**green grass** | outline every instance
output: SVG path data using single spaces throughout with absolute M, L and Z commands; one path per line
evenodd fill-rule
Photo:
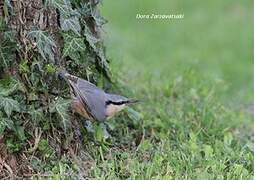
M 59 160 L 54 153 L 54 148 L 45 140 L 41 140 L 38 145 L 39 152 L 46 160 L 41 162 L 32 156 L 29 161 L 34 169 L 43 169 L 46 174 L 33 175 L 38 177 L 54 175 L 53 179 L 67 178 L 80 179 L 84 177 L 99 179 L 192 179 L 254 179 L 254 113 L 247 113 L 246 109 L 254 102 L 254 70 L 253 56 L 254 38 L 253 34 L 254 2 L 250 0 L 239 1 L 235 0 L 194 1 L 136 0 L 107 0 L 101 7 L 102 13 L 109 21 L 106 27 L 104 36 L 108 55 L 111 60 L 111 68 L 117 87 L 114 92 L 139 99 L 141 102 L 113 119 L 103 124 L 94 123 L 86 124 L 86 130 L 79 128 L 84 138 L 82 142 L 78 142 Z M 181 20 L 139 20 L 135 18 L 137 13 L 144 14 L 156 13 L 167 14 L 184 13 L 185 18 Z M 80 148 L 82 143 L 86 149 Z
M 91 150 L 93 161 L 90 172 L 90 176 L 102 179 L 197 179 L 254 179 L 253 135 L 254 131 L 253 114 L 245 113 L 245 106 L 254 102 L 254 70 L 253 55 L 254 39 L 253 32 L 254 4 L 252 0 L 239 1 L 233 0 L 219 1 L 221 0 L 207 1 L 196 0 L 192 2 L 186 1 L 141 0 L 119 1 L 108 0 L 103 3 L 102 13 L 110 21 L 106 26 L 105 36 L 108 55 L 112 58 L 111 67 L 116 79 L 129 90 L 123 90 L 124 93 L 141 100 L 140 104 L 134 108 L 139 112 L 136 119 L 119 116 L 108 123 L 109 127 L 113 127 L 111 134 L 111 145 L 101 145 L 95 149 Z M 136 14 L 153 13 L 184 13 L 186 17 L 182 20 L 165 21 L 161 20 L 135 20 Z

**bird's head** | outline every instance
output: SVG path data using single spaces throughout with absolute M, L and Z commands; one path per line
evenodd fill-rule
M 119 95 L 111 94 L 106 94 L 107 99 L 106 102 L 106 114 L 108 118 L 112 117 L 113 116 L 118 112 L 122 110 L 127 105 L 138 102 L 137 100 L 132 100 L 123 96 Z

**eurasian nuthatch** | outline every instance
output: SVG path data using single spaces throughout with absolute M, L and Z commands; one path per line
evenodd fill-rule
M 120 95 L 110 94 L 105 92 L 97 87 L 93 84 L 85 80 L 78 77 L 74 76 L 63 70 L 59 72 L 60 76 L 67 80 L 71 90 L 72 101 L 71 105 L 72 111 L 79 114 L 84 117 L 88 119 L 92 119 L 100 121 L 103 121 L 112 117 L 118 112 L 122 110 L 126 105 L 137 102 L 136 100 L 132 100 Z

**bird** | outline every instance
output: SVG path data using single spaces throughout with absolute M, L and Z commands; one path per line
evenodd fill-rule
M 134 100 L 120 95 L 107 93 L 103 90 L 97 87 L 93 83 L 70 74 L 65 70 L 59 70 L 58 75 L 66 80 L 70 88 L 71 98 L 72 98 L 71 102 L 71 106 L 72 112 L 76 113 L 80 115 L 89 120 L 94 120 L 102 122 L 115 116 L 118 112 L 122 110 L 127 106 L 134 103 L 138 102 L 138 100 Z

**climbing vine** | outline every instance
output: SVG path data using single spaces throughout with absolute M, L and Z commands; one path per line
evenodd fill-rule
M 15 153 L 20 154 L 24 152 L 36 152 L 36 155 L 46 155 L 51 158 L 61 154 L 61 149 L 65 149 L 68 144 L 62 142 L 71 141 L 74 139 L 66 140 L 66 133 L 70 133 L 77 127 L 72 127 L 73 116 L 69 111 L 69 107 L 68 92 L 65 83 L 59 80 L 56 73 L 59 68 L 66 68 L 69 72 L 73 72 L 77 75 L 96 83 L 102 80 L 110 82 L 109 62 L 105 55 L 105 51 L 101 37 L 101 31 L 102 25 L 106 22 L 100 15 L 97 6 L 100 2 L 95 0 L 21 0 L 17 1 L 7 0 L 0 1 L 0 151 L 4 149 L 11 154 Z M 0 153 L 0 160 L 7 160 L 9 156 Z M 52 155 L 52 146 L 55 148 L 56 154 Z M 32 170 L 22 169 L 26 172 Z

